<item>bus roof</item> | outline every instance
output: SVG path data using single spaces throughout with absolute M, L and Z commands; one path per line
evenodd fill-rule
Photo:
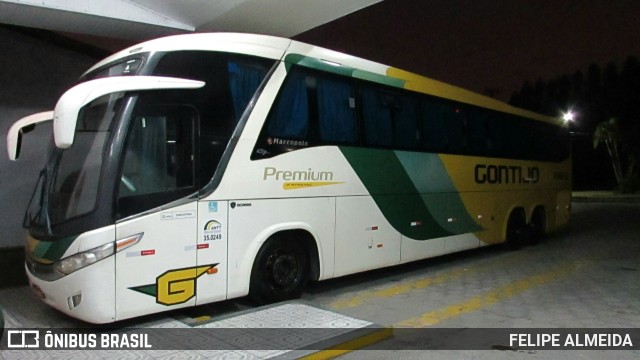
M 292 40 L 273 36 L 237 33 L 196 33 L 194 34 L 188 34 L 169 36 L 151 40 L 131 46 L 112 55 L 102 60 L 85 72 L 86 74 L 105 65 L 126 57 L 139 53 L 174 51 L 189 50 L 216 51 L 249 54 L 277 60 L 281 59 L 284 53 L 289 46 Z
M 381 83 L 405 89 L 511 114 L 554 124 L 561 124 L 560 119 L 517 108 L 495 99 L 455 86 L 420 75 L 396 68 L 332 50 L 284 38 L 264 35 L 237 33 L 196 33 L 164 37 L 137 44 L 112 55 L 94 65 L 85 74 L 105 65 L 136 53 L 187 50 L 218 51 L 247 54 L 299 64 L 304 66 Z

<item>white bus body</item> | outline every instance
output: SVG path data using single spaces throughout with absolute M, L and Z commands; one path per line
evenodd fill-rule
M 249 295 L 263 303 L 298 297 L 308 280 L 321 280 L 505 241 L 521 246 L 526 233 L 536 237 L 565 225 L 570 215 L 570 161 L 556 120 L 517 109 L 486 97 L 370 61 L 286 39 L 248 34 L 191 34 L 153 40 L 116 53 L 92 67 L 47 116 L 54 119 L 54 143 L 26 217 L 29 228 L 26 269 L 31 286 L 47 304 L 71 316 L 93 323 L 106 323 L 162 311 Z M 22 127 L 34 121 L 19 122 L 8 134 L 14 159 Z M 527 150 L 517 136 L 541 137 Z M 551 139 L 561 145 L 542 148 Z

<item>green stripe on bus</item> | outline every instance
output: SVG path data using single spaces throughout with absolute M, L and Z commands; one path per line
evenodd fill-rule
M 51 242 L 47 242 L 41 241 L 36 248 L 34 252 L 35 255 L 44 259 L 51 261 L 57 261 L 61 259 L 64 254 L 74 241 L 78 237 L 73 236 Z
M 427 208 L 441 227 L 454 234 L 460 234 L 484 230 L 473 219 L 469 214 L 441 159 L 437 154 L 396 151 L 395 153 L 407 174 L 412 181 Z
M 389 223 L 404 236 L 417 240 L 425 240 L 454 235 L 439 225 L 430 212 L 403 166 L 394 152 L 390 150 L 383 150 L 346 147 L 340 147 L 341 151 L 356 173 Z
M 398 88 L 404 88 L 405 81 L 403 80 L 367 71 L 355 69 L 341 64 L 330 62 L 298 54 L 287 54 L 284 60 L 288 71 L 290 68 L 291 64 L 295 64 L 306 67 L 322 71 L 359 79 L 379 83 L 381 84 Z
M 336 74 L 349 77 L 352 77 L 354 70 L 355 69 L 337 64 L 333 64 L 319 59 L 313 58 L 298 54 L 288 54 L 284 60 L 286 65 L 295 64 L 306 67 L 322 71 Z M 289 67 L 286 68 L 289 70 Z
M 44 258 L 47 252 L 53 243 L 51 242 L 37 241 L 37 244 L 34 249 L 32 253 L 35 257 L 42 258 Z

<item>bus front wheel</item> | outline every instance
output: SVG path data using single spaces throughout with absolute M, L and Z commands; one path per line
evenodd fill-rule
M 306 249 L 302 243 L 294 238 L 280 236 L 276 236 L 265 243 L 257 254 L 251 274 L 249 295 L 252 300 L 260 305 L 299 298 L 309 278 L 309 261 Z

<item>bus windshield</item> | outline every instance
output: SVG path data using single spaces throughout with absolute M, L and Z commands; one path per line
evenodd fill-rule
M 76 127 L 75 141 L 72 146 L 64 150 L 56 148 L 52 141 L 50 145 L 51 149 L 48 163 L 41 173 L 38 187 L 33 197 L 39 197 L 38 201 L 32 201 L 27 212 L 26 226 L 45 226 L 50 233 L 50 227 L 66 221 L 86 214 L 94 210 L 96 205 L 105 146 L 108 142 L 115 117 L 123 99 L 123 93 L 117 93 L 98 98 L 81 110 Z
M 51 221 L 54 225 L 90 212 L 95 208 L 100 178 L 100 171 L 103 159 L 104 148 L 108 140 L 112 123 L 116 113 L 116 109 L 122 98 L 122 94 L 114 94 L 99 98 L 81 111 L 77 124 L 74 144 L 69 148 L 59 152 L 54 169 L 49 190 L 51 193 L 49 206 Z

